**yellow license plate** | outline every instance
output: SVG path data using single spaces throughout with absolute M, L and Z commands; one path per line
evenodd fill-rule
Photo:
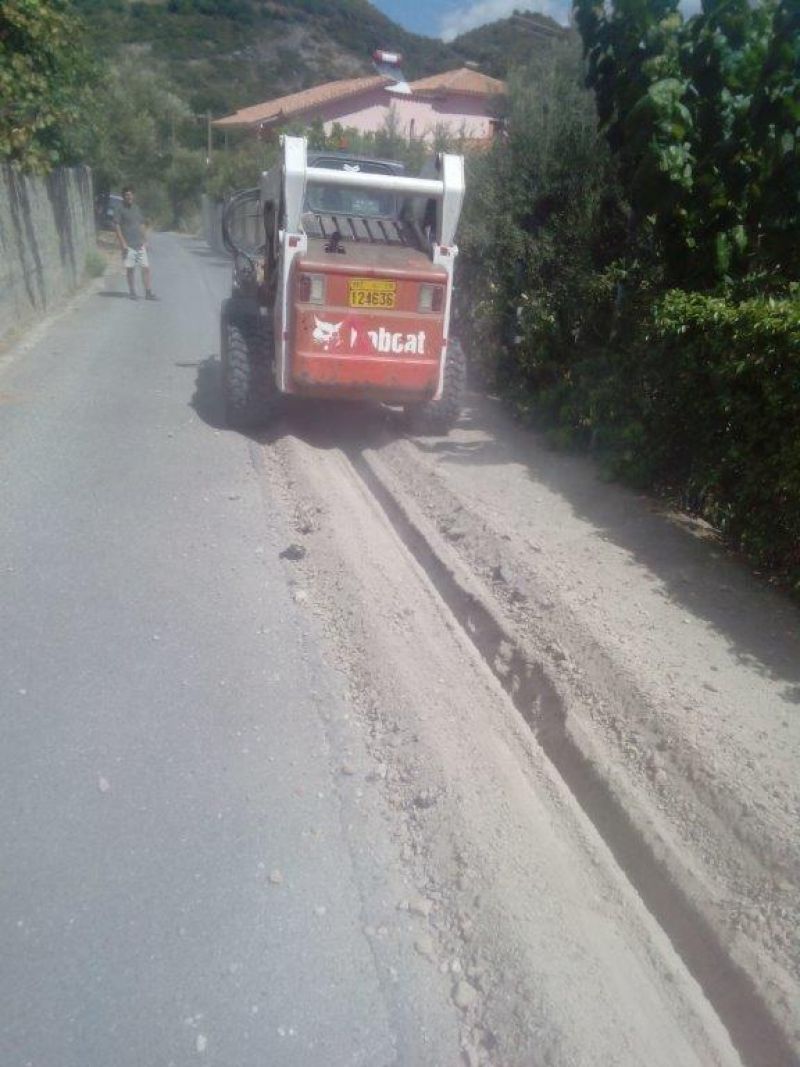
M 396 282 L 391 280 L 365 279 L 350 279 L 349 284 L 349 303 L 351 307 L 360 308 L 394 308 L 396 299 Z

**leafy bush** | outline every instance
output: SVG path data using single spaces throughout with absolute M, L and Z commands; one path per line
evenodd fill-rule
M 617 386 L 636 389 L 642 435 L 647 444 L 647 463 L 651 482 L 680 489 L 684 499 L 763 565 L 785 571 L 800 592 L 800 293 L 796 288 L 784 299 L 758 298 L 737 302 L 723 297 L 671 290 L 655 305 L 638 350 L 639 367 L 636 379 Z M 619 466 L 624 474 L 630 462 L 623 459 Z
M 242 142 L 234 147 L 214 153 L 205 178 L 205 192 L 216 199 L 223 200 L 237 191 L 256 186 L 263 171 L 269 169 L 277 159 L 278 147 L 275 142 L 263 142 L 254 138 L 249 133 Z

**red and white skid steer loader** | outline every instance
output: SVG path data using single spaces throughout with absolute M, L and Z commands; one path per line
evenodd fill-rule
M 309 155 L 305 138 L 284 136 L 281 163 L 262 175 L 260 187 L 237 194 L 227 203 L 223 216 L 223 238 L 234 259 L 233 290 L 221 309 L 221 349 L 226 416 L 231 425 L 251 428 L 268 423 L 281 394 L 374 400 L 403 407 L 419 429 L 445 433 L 459 416 L 465 376 L 464 352 L 450 333 L 456 231 L 464 197 L 463 157 L 442 153 L 432 165 L 433 177 L 410 177 L 400 163 L 319 150 Z

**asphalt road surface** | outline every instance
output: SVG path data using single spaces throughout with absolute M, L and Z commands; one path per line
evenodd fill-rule
M 376 951 L 369 913 L 401 894 L 373 812 L 341 794 L 336 729 L 346 729 L 347 709 L 336 672 L 322 662 L 310 618 L 295 603 L 280 553 L 292 539 L 264 488 L 253 443 L 222 428 L 216 369 L 219 305 L 230 271 L 198 241 L 162 236 L 153 241 L 154 284 L 160 303 L 129 302 L 118 276 L 53 325 L 31 348 L 7 362 L 0 379 L 0 683 L 3 739 L 0 755 L 2 829 L 0 1061 L 5 1067 L 118 1067 L 196 1063 L 241 1067 L 252 1065 L 442 1063 L 457 1044 L 455 1007 L 427 985 L 419 960 Z

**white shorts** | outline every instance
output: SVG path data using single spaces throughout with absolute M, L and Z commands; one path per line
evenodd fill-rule
M 146 248 L 135 249 L 128 247 L 124 257 L 124 267 L 127 269 L 133 269 L 137 267 L 145 268 L 149 267 L 149 263 Z

